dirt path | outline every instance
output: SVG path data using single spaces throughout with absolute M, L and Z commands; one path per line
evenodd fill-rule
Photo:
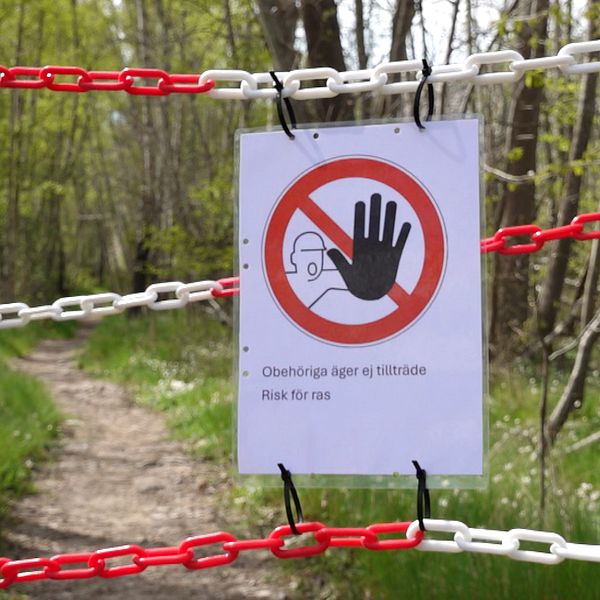
M 228 511 L 219 510 L 218 486 L 225 486 L 225 476 L 216 466 L 189 459 L 181 445 L 169 440 L 163 416 L 133 405 L 125 390 L 117 384 L 90 378 L 76 367 L 76 355 L 86 339 L 84 331 L 75 340 L 45 341 L 30 357 L 14 362 L 17 368 L 40 379 L 46 384 L 59 408 L 66 417 L 64 435 L 54 461 L 46 465 L 36 477 L 35 485 L 39 493 L 26 498 L 15 508 L 14 519 L 8 527 L 8 557 L 21 558 L 85 551 L 128 544 L 137 544 L 145 547 L 175 545 L 189 536 L 224 530 L 239 533 L 234 524 L 223 520 Z M 199 571 L 189 571 L 179 566 L 150 568 L 140 575 L 108 580 L 96 578 L 85 581 L 53 581 L 22 584 L 10 589 L 31 598 L 52 600 L 87 599 L 175 600 L 191 598 L 214 599 L 285 599 L 288 585 L 278 586 L 272 581 L 276 560 L 265 551 L 240 556 L 232 565 Z

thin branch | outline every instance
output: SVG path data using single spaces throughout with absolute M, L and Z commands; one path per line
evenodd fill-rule
M 587 447 L 595 443 L 600 442 L 600 431 L 598 431 L 580 440 L 567 448 L 566 453 L 570 453 L 578 451 Z
M 567 353 L 577 347 L 582 337 L 588 332 L 600 334 L 600 310 L 596 315 L 580 332 L 576 337 L 567 344 L 561 348 L 552 353 L 549 358 L 551 362 Z
M 492 167 L 486 164 L 484 166 L 485 171 L 492 174 L 502 181 L 509 183 L 525 183 L 533 181 L 536 177 L 536 172 L 530 171 L 524 175 L 513 175 L 499 169 Z

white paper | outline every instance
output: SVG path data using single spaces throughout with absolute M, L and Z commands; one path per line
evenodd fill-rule
M 412 122 L 297 130 L 293 142 L 282 132 L 245 133 L 240 135 L 239 216 L 240 311 L 239 316 L 238 467 L 241 474 L 277 474 L 279 461 L 296 474 L 367 475 L 414 474 L 413 458 L 432 475 L 481 475 L 483 471 L 483 377 L 479 123 L 477 119 L 431 122 L 420 132 Z M 397 243 L 404 225 L 408 232 L 396 271 L 390 249 L 382 248 L 387 205 L 396 203 L 396 216 L 388 221 L 387 238 L 392 247 Z M 355 237 L 356 204 L 364 202 L 364 237 L 374 243 L 366 251 Z M 327 252 L 337 248 L 356 272 L 345 277 Z M 369 231 L 371 211 L 378 195 L 381 205 L 378 232 Z M 382 293 L 386 273 L 392 273 L 390 292 L 367 300 L 360 295 Z M 369 268 L 359 271 L 354 252 L 361 253 Z

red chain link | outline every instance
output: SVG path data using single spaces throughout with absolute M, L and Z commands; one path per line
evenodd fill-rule
M 160 69 L 146 68 L 126 68 L 120 71 L 88 71 L 79 67 L 69 66 L 22 67 L 16 66 L 11 68 L 0 66 L 0 88 L 12 88 L 31 89 L 46 88 L 54 91 L 78 93 L 95 90 L 110 91 L 125 91 L 130 94 L 138 95 L 164 96 L 174 93 L 196 94 L 208 92 L 215 86 L 215 82 L 211 80 L 199 84 L 199 75 L 191 74 L 170 74 Z M 55 82 L 56 76 L 70 76 L 77 79 L 73 82 Z M 155 85 L 136 85 L 136 79 L 157 80 Z
M 149 567 L 169 565 L 181 565 L 190 570 L 197 570 L 221 566 L 234 562 L 241 552 L 255 550 L 270 550 L 276 557 L 284 559 L 305 557 L 321 554 L 331 547 L 353 547 L 377 551 L 415 548 L 423 539 L 424 534 L 418 529 L 413 539 L 404 537 L 380 540 L 378 534 L 405 533 L 411 522 L 404 522 L 373 524 L 365 528 L 329 528 L 318 522 L 298 523 L 297 528 L 302 533 L 312 533 L 315 544 L 287 547 L 284 538 L 291 535 L 291 527 L 287 525 L 276 528 L 266 539 L 239 540 L 229 533 L 221 532 L 187 538 L 179 546 L 167 547 L 145 548 L 135 545 L 128 545 L 98 550 L 94 552 L 56 555 L 50 558 L 35 558 L 20 560 L 12 560 L 0 557 L 0 590 L 14 584 L 47 579 L 64 580 L 86 579 L 94 577 L 113 578 L 137 574 Z M 220 553 L 195 558 L 194 549 L 217 545 Z M 109 560 L 129 556 L 127 564 L 108 566 Z M 76 568 L 63 568 L 74 564 Z
M 237 276 L 219 279 L 218 282 L 225 289 L 221 290 L 217 290 L 213 288 L 211 292 L 214 297 L 230 297 L 239 294 L 239 284 L 240 278 Z
M 585 240 L 600 239 L 600 229 L 584 232 L 584 225 L 588 223 L 600 223 L 600 213 L 589 213 L 576 216 L 569 225 L 561 226 L 544 230 L 535 225 L 523 225 L 501 228 L 492 237 L 481 240 L 481 253 L 497 252 L 503 255 L 508 255 L 532 253 L 541 250 L 546 242 L 562 239 L 569 238 L 581 241 Z M 511 243 L 511 239 L 520 239 L 521 243 Z M 526 241 L 522 242 L 525 236 Z

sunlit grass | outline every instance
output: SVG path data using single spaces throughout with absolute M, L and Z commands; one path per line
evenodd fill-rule
M 43 385 L 34 379 L 10 369 L 6 361 L 15 356 L 24 356 L 44 337 L 65 337 L 72 333 L 73 325 L 39 324 L 20 329 L 0 331 L 0 519 L 7 513 L 9 501 L 30 490 L 30 478 L 32 470 L 45 455 L 57 433 L 60 417 Z
M 42 339 L 57 338 L 66 338 L 72 336 L 77 325 L 73 322 L 56 323 L 51 321 L 29 323 L 26 327 L 14 329 L 0 330 L 0 358 L 21 357 L 30 352 Z
M 34 465 L 44 454 L 56 432 L 59 420 L 59 415 L 42 384 L 33 379 L 12 371 L 2 365 L 0 369 L 0 513 L 5 509 L 7 496 L 20 494 L 27 489 L 30 472 Z

